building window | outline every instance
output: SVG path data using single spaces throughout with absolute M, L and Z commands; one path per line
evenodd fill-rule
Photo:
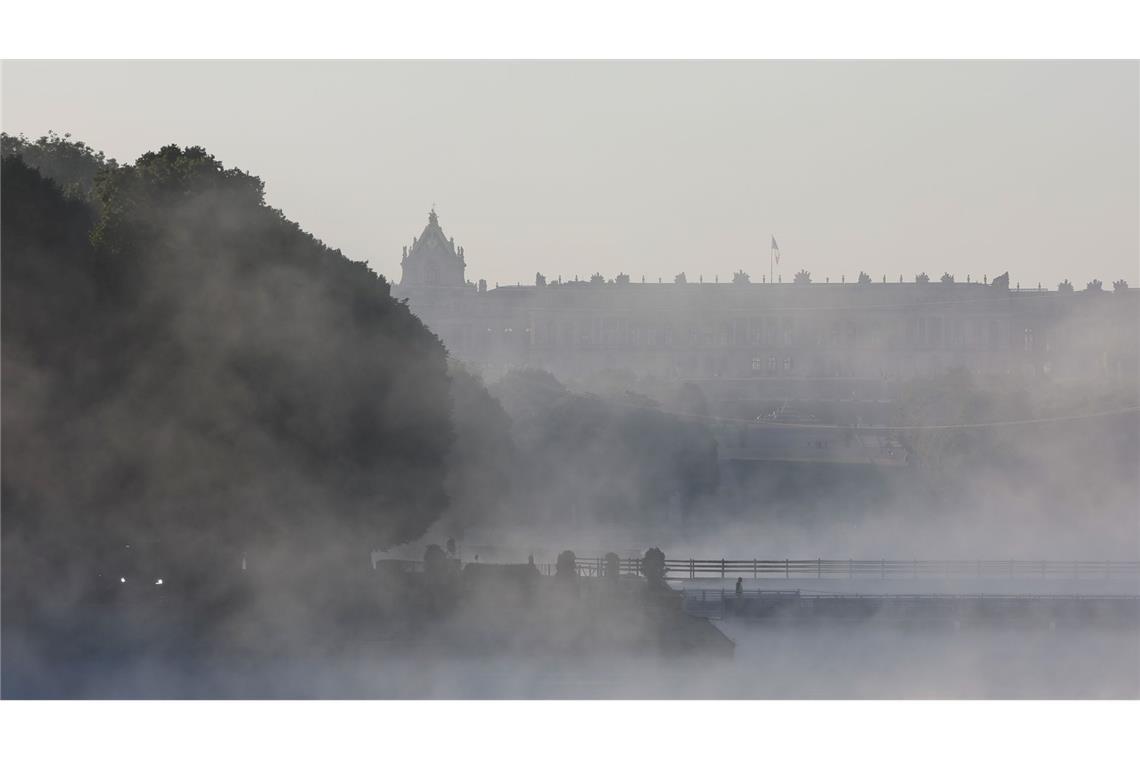
M 783 369 L 785 373 L 790 373 L 793 366 L 792 357 L 785 357 L 783 361 Z
M 767 362 L 768 374 L 775 374 L 777 370 L 777 358 L 774 356 L 769 356 Z

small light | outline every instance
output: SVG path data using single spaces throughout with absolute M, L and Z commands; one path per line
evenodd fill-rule
M 121 583 L 125 583 L 126 581 L 125 577 L 121 577 L 120 580 Z
M 155 585 L 163 585 L 163 580 L 164 579 L 160 578 L 156 580 Z

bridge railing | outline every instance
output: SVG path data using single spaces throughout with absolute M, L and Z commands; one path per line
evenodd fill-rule
M 1140 578 L 1140 561 L 1048 560 L 908 560 L 764 559 L 694 559 L 666 559 L 666 579 L 676 581 L 710 579 L 734 580 L 739 577 L 750 579 L 850 579 L 963 578 L 1037 578 L 1070 579 Z M 600 577 L 606 574 L 605 558 L 580 558 L 576 560 L 577 575 L 585 577 Z M 620 575 L 642 575 L 642 558 L 633 557 L 619 559 Z M 408 572 L 422 570 L 422 562 L 415 560 L 398 560 L 384 559 L 376 565 L 399 565 Z M 539 573 L 551 576 L 555 570 L 554 563 L 536 563 Z
M 722 579 L 729 580 L 741 577 L 754 579 L 923 578 L 1000 577 L 1007 578 L 1090 578 L 1140 577 L 1140 561 L 1048 560 L 919 560 L 789 559 L 690 559 L 666 559 L 666 577 L 670 580 Z M 605 574 L 605 560 L 600 558 L 578 558 L 577 563 L 579 575 L 598 576 Z M 641 560 L 637 558 L 620 559 L 621 574 L 641 574 Z

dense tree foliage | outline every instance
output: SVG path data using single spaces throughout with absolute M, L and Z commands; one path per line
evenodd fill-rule
M 86 574 L 123 546 L 159 545 L 163 565 L 187 576 L 260 558 L 306 555 L 305 568 L 347 553 L 362 565 L 368 548 L 417 538 L 445 509 L 445 475 L 452 438 L 450 385 L 443 346 L 404 305 L 391 298 L 386 280 L 327 247 L 265 204 L 261 180 L 221 164 L 201 148 L 166 147 L 120 167 L 85 147 L 53 136 L 33 143 L 6 136 L 2 175 L 3 319 L 3 550 L 6 604 L 29 577 L 41 586 L 71 573 Z M 40 163 L 41 172 L 30 167 L 20 153 Z
M 644 555 L 641 566 L 642 574 L 647 580 L 650 588 L 656 590 L 666 589 L 666 569 L 664 552 L 660 548 L 654 547 L 647 550 Z
M 560 522 L 580 525 L 599 524 L 653 525 L 688 512 L 702 499 L 716 492 L 719 482 L 716 442 L 702 420 L 668 413 L 626 393 L 617 397 L 571 393 L 546 371 L 516 369 L 490 387 L 511 417 L 516 459 L 511 467 L 513 496 L 510 514 L 515 522 Z M 708 411 L 705 401 L 690 389 L 679 398 L 690 412 Z
M 1027 396 L 1016 388 L 1001 392 L 996 389 L 982 390 L 968 371 L 959 369 L 924 378 L 913 379 L 900 387 L 899 420 L 904 426 L 913 427 L 967 424 L 1032 416 Z M 932 476 L 942 476 L 953 480 L 981 466 L 1001 467 L 1008 464 L 1011 452 L 1003 450 L 994 430 L 989 428 L 910 430 L 903 433 L 903 442 L 912 453 L 914 464 Z
M 983 491 L 989 496 L 1002 495 L 1006 510 L 1018 503 L 1039 512 L 1055 507 L 1062 515 L 1079 516 L 1073 505 L 1093 506 L 1098 510 L 1113 509 L 1122 504 L 1135 506 L 1136 486 L 1135 454 L 1140 433 L 1133 416 L 1096 416 L 1098 410 L 1128 408 L 1138 404 L 1136 387 L 1089 389 L 1075 395 L 1070 387 L 1048 383 L 1028 384 L 1015 376 L 979 378 L 960 368 L 908 381 L 899 390 L 898 423 L 913 428 L 901 432 L 900 439 L 910 452 L 910 461 L 923 490 L 941 502 L 977 500 Z M 1004 425 L 1006 421 L 1071 417 L 1075 418 L 1058 424 Z
M 60 135 L 51 132 L 33 141 L 21 135 L 15 136 L 0 132 L 0 153 L 5 156 L 18 156 L 30 167 L 36 169 L 45 177 L 51 178 L 69 198 L 87 199 L 92 195 L 97 177 L 104 169 L 115 169 L 118 163 L 113 159 L 109 159 L 100 151 L 95 150 L 83 142 L 71 140 L 70 134 Z
M 577 577 L 577 559 L 575 553 L 570 550 L 564 550 L 558 556 L 556 562 L 556 575 L 560 578 L 568 578 Z
M 518 456 L 511 430 L 511 419 L 498 401 L 488 392 L 481 379 L 460 365 L 456 364 L 451 367 L 452 379 L 451 386 L 455 439 L 447 460 L 447 491 L 452 508 L 448 514 L 449 529 L 461 535 L 473 525 L 494 520 L 507 514 L 505 507 L 512 495 L 512 477 L 518 463 Z

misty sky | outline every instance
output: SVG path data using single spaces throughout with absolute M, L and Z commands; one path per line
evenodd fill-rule
M 589 63 L 489 62 L 4 62 L 1 125 L 9 133 L 70 132 L 123 162 L 167 143 L 202 145 L 224 162 L 264 178 L 270 203 L 330 245 L 398 280 L 401 247 L 419 234 L 434 201 L 444 230 L 466 249 L 469 279 L 532 283 L 536 270 L 552 277 L 626 272 L 653 281 L 686 271 L 691 282 L 746 269 L 757 282 L 768 272 L 770 232 L 783 249 L 783 277 L 803 267 L 818 281 L 867 271 L 876 279 L 949 271 L 961 279 L 1010 271 L 1012 284 L 1053 286 L 1067 276 L 1080 288 L 1092 277 L 1140 285 L 1140 67 L 1136 62 L 923 62 Z

